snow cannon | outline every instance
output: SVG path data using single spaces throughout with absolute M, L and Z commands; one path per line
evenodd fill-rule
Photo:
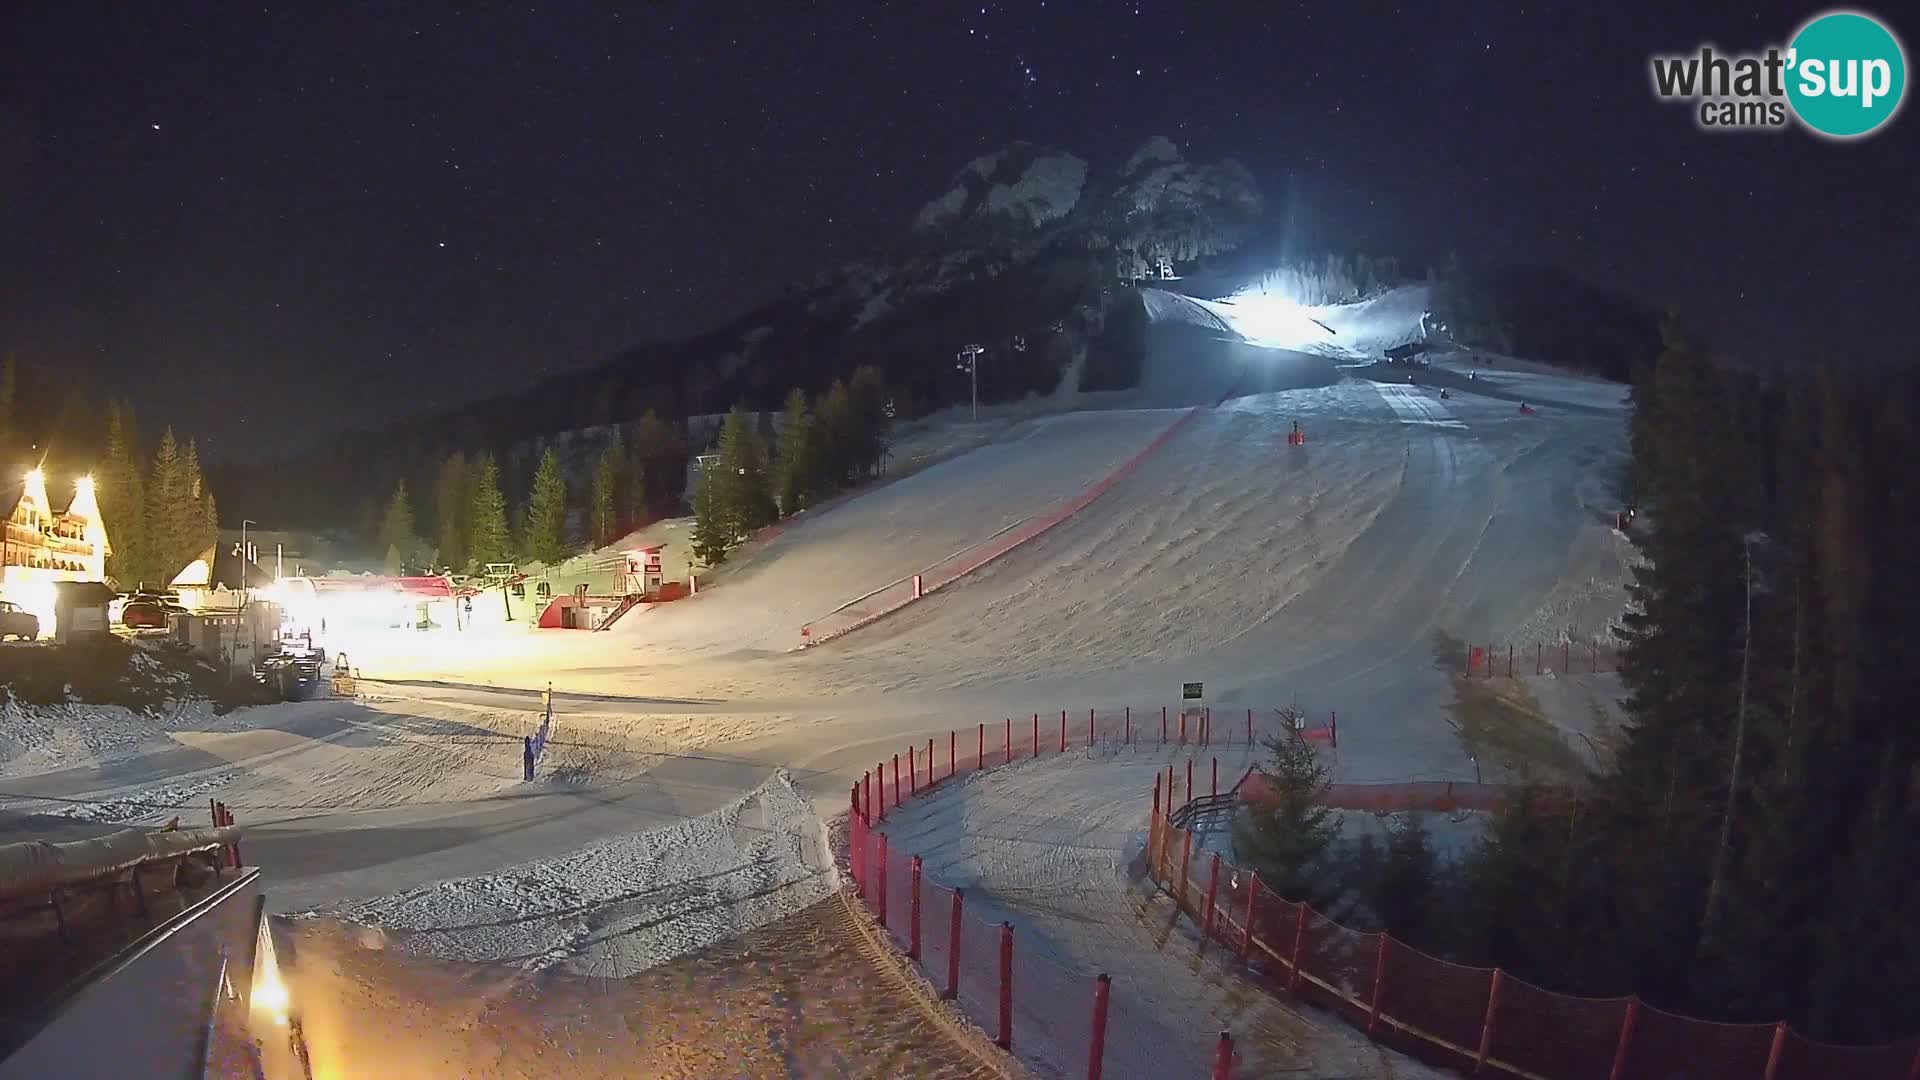
M 1305 446 L 1306 440 L 1304 433 L 1300 431 L 1298 420 L 1292 423 L 1292 429 L 1287 437 L 1288 444 L 1292 446 Z

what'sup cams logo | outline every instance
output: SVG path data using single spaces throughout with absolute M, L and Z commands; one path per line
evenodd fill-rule
M 1654 94 L 1663 101 L 1684 101 L 1693 108 L 1696 125 L 1709 131 L 1781 129 L 1796 121 L 1814 134 L 1834 139 L 1861 138 L 1885 127 L 1900 109 L 1905 89 L 1905 59 L 1901 43 L 1883 21 L 1854 11 L 1829 11 L 1804 23 L 1785 46 L 1771 46 L 1761 53 L 1728 54 L 1703 45 L 1696 53 L 1651 56 L 1650 73 Z

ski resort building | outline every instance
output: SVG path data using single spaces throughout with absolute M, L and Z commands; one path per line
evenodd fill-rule
M 36 468 L 25 475 L 23 486 L 8 511 L 0 553 L 0 597 L 38 616 L 43 634 L 49 636 L 56 631 L 56 582 L 104 581 L 104 563 L 111 549 L 98 506 L 91 477 L 83 476 L 75 481 L 75 493 L 64 511 L 52 511 L 44 473 Z

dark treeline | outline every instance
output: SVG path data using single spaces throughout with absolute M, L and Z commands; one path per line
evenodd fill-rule
M 1608 767 L 1572 793 L 1526 791 L 1495 816 L 1477 847 L 1457 866 L 1436 861 L 1417 822 L 1401 821 L 1385 851 L 1344 849 L 1303 809 L 1325 776 L 1312 760 L 1278 755 L 1268 771 L 1293 801 L 1252 819 L 1246 847 L 1266 876 L 1352 925 L 1387 928 L 1413 945 L 1461 962 L 1498 966 L 1555 991 L 1599 997 L 1635 993 L 1663 1009 L 1729 1022 L 1787 1021 L 1815 1040 L 1870 1044 L 1920 1033 L 1920 742 L 1912 712 L 1920 696 L 1914 613 L 1920 606 L 1920 483 L 1910 463 L 1920 456 L 1920 372 L 1861 381 L 1824 367 L 1769 381 L 1713 363 L 1700 345 L 1668 327 L 1657 359 L 1636 366 L 1630 495 L 1642 509 L 1635 531 L 1641 555 L 1622 636 L 1628 719 Z

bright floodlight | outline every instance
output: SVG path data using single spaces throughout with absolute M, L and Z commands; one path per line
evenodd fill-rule
M 89 475 L 83 475 L 76 480 L 76 487 L 79 492 L 84 495 L 91 495 L 94 491 L 94 479 Z
M 24 478 L 27 484 L 31 486 L 44 485 L 44 472 L 39 468 L 34 468 L 27 473 Z

